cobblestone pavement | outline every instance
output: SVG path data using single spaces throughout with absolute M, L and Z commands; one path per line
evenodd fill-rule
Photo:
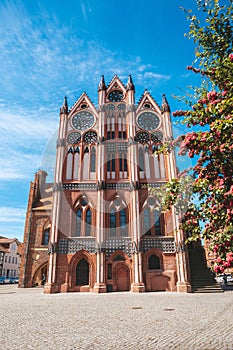
M 73 350 L 77 349 L 92 350 L 124 349 L 143 350 L 169 349 L 190 350 L 233 350 L 233 291 L 213 294 L 151 293 L 138 294 L 130 293 L 111 293 L 105 294 L 75 293 L 44 295 L 42 288 L 28 289 L 20 289 L 13 285 L 0 285 L 0 348 L 6 350 L 25 350 L 30 349 L 37 350 Z

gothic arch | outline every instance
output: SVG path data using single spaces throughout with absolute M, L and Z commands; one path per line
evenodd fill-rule
M 163 252 L 159 249 L 155 247 L 148 250 L 148 251 L 144 253 L 143 258 L 143 271 L 145 271 L 149 270 L 149 260 L 150 256 L 155 255 L 159 258 L 160 262 L 160 270 L 164 270 Z
M 112 263 L 117 256 L 120 255 L 129 266 L 129 267 L 131 266 L 130 261 L 130 259 L 128 255 L 126 254 L 121 250 L 116 250 L 115 252 L 110 255 L 110 257 L 109 257 L 107 262 L 110 263 Z
M 113 291 L 128 290 L 130 290 L 130 284 L 132 280 L 132 264 L 128 255 L 126 254 L 121 250 L 117 250 L 110 256 L 107 262 L 107 266 L 111 264 L 112 268 L 112 275 Z M 125 286 L 125 287 L 120 286 L 119 284 L 120 282 L 121 285 L 122 281 Z M 119 278 L 123 278 L 123 282 L 122 280 L 119 282 Z
M 43 274 L 46 274 L 45 279 L 47 279 L 47 275 L 48 261 L 44 262 L 43 262 L 38 266 L 33 275 L 32 282 L 32 286 L 40 286 L 46 282 L 44 281 L 43 280 Z
M 122 196 L 116 195 L 118 196 L 111 196 L 111 201 L 108 208 L 109 211 L 108 216 L 108 220 L 109 232 L 110 236 L 119 236 L 123 237 L 127 235 L 128 236 L 127 228 L 129 221 L 129 211 L 128 207 L 125 202 L 121 197 Z
M 82 259 L 85 259 L 89 265 L 89 291 L 93 288 L 95 280 L 95 264 L 93 260 L 93 256 L 91 254 L 84 250 L 80 250 L 73 256 L 68 266 L 69 278 L 68 285 L 69 283 L 69 289 L 75 291 L 79 291 L 76 285 L 76 270 L 77 266 Z

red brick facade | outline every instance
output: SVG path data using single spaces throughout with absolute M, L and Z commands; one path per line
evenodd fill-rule
M 54 180 L 54 184 L 45 184 L 46 173 L 42 171 L 36 173 L 34 182 L 31 183 L 25 227 L 24 248 L 20 278 L 20 287 L 29 287 L 45 283 L 44 293 L 80 291 L 101 292 L 130 290 L 134 292 L 155 291 L 190 291 L 190 285 L 188 281 L 188 264 L 187 255 L 182 245 L 184 238 L 177 226 L 177 218 L 173 209 L 165 214 L 157 210 L 156 188 L 160 188 L 167 180 L 177 176 L 176 169 L 175 155 L 152 155 L 161 143 L 172 138 L 172 131 L 169 106 L 164 95 L 161 108 L 146 90 L 136 106 L 134 99 L 134 86 L 130 75 L 127 84 L 123 85 L 119 78 L 115 76 L 107 87 L 102 76 L 98 91 L 98 107 L 95 107 L 84 92 L 69 111 L 66 98 L 60 112 L 60 122 L 57 143 L 57 153 Z M 147 185 L 155 190 L 149 191 Z

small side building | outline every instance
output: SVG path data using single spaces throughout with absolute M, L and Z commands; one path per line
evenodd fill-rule
M 18 240 L 17 238 L 9 238 L 1 236 L 0 237 L 0 276 L 13 277 L 18 277 L 19 275 L 19 271 L 21 259 L 22 251 L 22 245 Z

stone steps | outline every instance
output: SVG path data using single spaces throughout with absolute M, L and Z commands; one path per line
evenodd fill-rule
M 190 270 L 191 278 L 192 291 L 195 293 L 220 293 L 224 292 L 224 291 L 214 278 L 211 272 L 208 268 L 206 264 L 206 261 L 204 249 L 200 246 L 201 247 L 196 247 L 196 248 L 189 251 Z

